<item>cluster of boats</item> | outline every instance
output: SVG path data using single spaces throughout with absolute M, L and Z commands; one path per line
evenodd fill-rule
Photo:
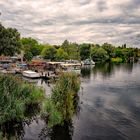
M 80 75 L 81 71 L 81 67 L 84 65 L 95 65 L 95 62 L 92 61 L 88 59 L 81 62 L 80 62 L 76 60 L 69 60 L 61 62 L 56 62 L 41 60 L 33 60 L 29 63 L 22 63 L 18 61 L 19 62 L 13 62 L 10 60 L 0 60 L 0 73 L 4 73 L 12 74 L 21 73 L 24 77 L 33 78 L 48 78 L 57 77 L 60 72 L 74 72 Z

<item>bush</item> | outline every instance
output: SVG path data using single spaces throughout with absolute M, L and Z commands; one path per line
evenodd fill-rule
M 110 60 L 114 63 L 122 63 L 123 61 L 123 59 L 119 57 L 115 58 L 113 58 Z

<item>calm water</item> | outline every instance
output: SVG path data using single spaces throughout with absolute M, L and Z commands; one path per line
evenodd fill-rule
M 82 81 L 81 88 L 79 95 L 80 99 L 79 108 L 80 106 L 79 112 L 73 117 L 73 121 L 66 124 L 62 127 L 57 126 L 53 129 L 51 133 L 48 133 L 47 127 L 43 120 L 38 119 L 33 121 L 29 125 L 25 125 L 23 129 L 23 139 L 26 140 L 87 140 L 140 140 L 140 63 L 135 64 L 127 64 L 113 65 L 109 64 L 103 65 L 97 65 L 93 68 L 87 67 L 83 68 L 81 72 L 82 76 L 81 81 Z M 40 81 L 36 81 L 38 85 L 42 85 L 46 90 L 46 94 L 49 95 L 52 85 L 49 85 L 47 82 L 39 80 Z

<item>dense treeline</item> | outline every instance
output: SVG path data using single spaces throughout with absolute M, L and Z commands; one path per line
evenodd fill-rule
M 116 47 L 114 45 L 107 43 L 101 44 L 103 45 L 95 44 L 90 44 L 84 43 L 82 44 L 72 43 L 66 40 L 61 44 L 63 45 L 52 45 L 48 44 L 42 45 L 40 44 L 35 40 L 31 38 L 22 38 L 21 41 L 22 46 L 25 51 L 25 57 L 27 60 L 31 60 L 33 56 L 39 55 L 43 57 L 44 59 L 48 59 L 53 61 L 68 60 L 66 59 L 80 60 L 91 59 L 96 62 L 104 62 L 108 61 L 117 62 L 126 62 L 137 61 L 140 56 L 140 49 L 137 48 L 127 47 L 126 44 Z
M 111 44 L 107 43 L 101 44 L 103 45 L 96 44 L 92 44 L 84 43 L 82 44 L 72 43 L 67 40 L 66 40 L 60 45 L 41 44 L 36 40 L 32 38 L 20 38 L 20 33 L 15 29 L 10 28 L 6 28 L 0 24 L 0 55 L 13 55 L 16 53 L 24 52 L 24 58 L 28 61 L 32 60 L 33 57 L 36 56 L 40 55 L 41 56 L 45 59 L 56 61 L 71 59 L 78 60 L 92 59 L 96 62 L 104 62 L 108 61 L 117 62 L 126 62 L 137 61 L 138 57 L 140 57 L 140 49 L 136 48 L 129 47 L 129 49 L 125 44 L 121 46 L 115 46 Z

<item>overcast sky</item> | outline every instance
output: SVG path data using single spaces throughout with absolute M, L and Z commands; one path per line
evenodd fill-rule
M 66 39 L 70 40 L 69 41 L 82 43 L 83 42 L 103 43 L 106 42 L 117 44 L 122 44 L 127 43 L 129 46 L 140 47 L 140 0 L 0 0 L 0 11 L 2 14 L 0 17 L 0 21 L 4 26 L 17 28 L 21 34 L 22 37 L 32 37 L 37 39 L 42 42 L 46 43 L 47 42 L 53 44 L 58 44 L 62 43 Z

